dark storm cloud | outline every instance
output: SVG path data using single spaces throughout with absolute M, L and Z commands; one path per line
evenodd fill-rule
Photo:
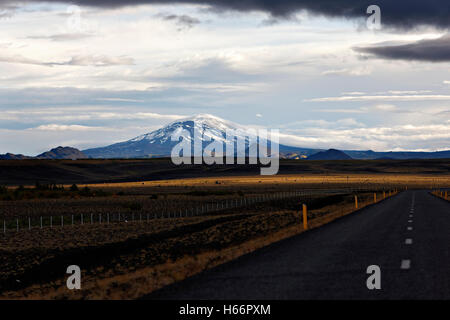
M 381 44 L 376 46 L 355 48 L 355 50 L 359 52 L 373 55 L 377 57 L 387 59 L 408 60 L 412 60 L 436 62 L 450 62 L 450 35 L 447 35 L 440 38 L 431 40 L 423 40 L 411 43 L 392 45 L 385 45 Z
M 70 0 L 47 0 L 47 2 L 64 2 L 90 6 L 103 7 L 117 7 L 141 4 L 175 4 L 180 3 L 209 5 L 216 9 L 228 9 L 242 11 L 253 11 L 255 10 L 269 12 L 273 17 L 288 17 L 301 10 L 306 10 L 314 14 L 323 15 L 328 17 L 359 18 L 366 16 L 366 10 L 369 5 L 375 4 L 381 7 L 382 13 L 382 20 L 385 25 L 400 28 L 409 28 L 421 25 L 428 25 L 446 28 L 450 27 L 450 0 L 410 0 L 406 1 L 402 0 L 357 0 Z M 9 3 L 14 2 L 11 0 L 0 0 L 0 3 Z M 31 1 L 40 1 L 38 0 L 28 0 Z

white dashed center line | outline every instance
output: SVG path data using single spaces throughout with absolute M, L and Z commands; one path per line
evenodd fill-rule
M 405 270 L 410 269 L 411 261 L 409 260 L 402 260 L 401 265 L 401 269 Z
M 413 240 L 409 238 L 405 240 L 405 244 L 410 245 L 413 243 Z
M 412 223 L 413 221 L 412 220 L 408 220 L 408 223 Z
M 407 227 L 408 232 L 409 231 L 412 231 L 413 229 L 413 227 Z

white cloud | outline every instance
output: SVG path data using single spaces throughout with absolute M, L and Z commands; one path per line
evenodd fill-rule
M 120 98 L 98 98 L 95 100 L 100 101 L 118 102 L 129 102 L 142 103 L 145 101 L 143 100 L 132 99 Z
M 152 112 L 146 112 L 131 110 L 121 107 L 95 107 L 85 108 L 77 107 L 75 108 L 63 107 L 61 108 L 44 108 L 40 110 L 2 110 L 0 113 L 0 120 L 22 122 L 22 123 L 50 121 L 66 122 L 77 121 L 113 120 L 162 120 L 171 121 L 183 118 L 186 115 L 163 114 Z
M 30 130 L 53 131 L 98 131 L 100 130 L 104 132 L 105 128 L 97 127 L 92 127 L 80 125 L 67 125 L 53 124 L 50 124 L 46 125 L 41 125 L 33 129 L 27 129 Z
M 317 98 L 305 100 L 305 102 L 350 102 L 373 101 L 450 101 L 450 95 L 369 95 L 365 96 L 347 96 L 331 97 Z
M 404 125 L 389 127 L 377 127 L 345 129 L 313 128 L 299 129 L 287 131 L 280 135 L 281 143 L 314 148 L 331 148 L 346 149 L 365 150 L 370 149 L 378 151 L 397 150 L 423 150 L 427 151 L 450 150 L 450 123 L 446 122 L 441 124 L 419 125 Z
M 85 33 L 63 33 L 59 34 L 48 35 L 38 36 L 29 36 L 28 39 L 45 39 L 53 41 L 75 41 L 85 39 L 94 36 L 93 34 Z
M 392 112 L 398 110 L 398 109 L 395 105 L 385 104 L 379 104 L 381 105 L 377 105 L 374 107 L 376 110 Z
M 2 55 L 0 58 L 0 62 L 23 64 L 43 66 L 51 67 L 60 66 L 89 66 L 100 67 L 111 66 L 130 65 L 134 65 L 134 59 L 126 56 L 112 57 L 105 55 L 80 55 L 72 57 L 68 60 L 59 62 L 55 61 L 42 61 L 35 59 L 25 57 L 21 55 Z
M 340 69 L 323 71 L 321 75 L 330 76 L 338 75 L 345 76 L 364 76 L 369 75 L 373 72 L 371 67 L 359 67 L 361 68 L 347 69 L 348 68 Z
M 356 95 L 364 95 L 367 93 L 363 92 L 355 91 L 353 92 L 344 92 L 340 95 L 353 95 L 351 96 Z
M 397 91 L 395 90 L 391 90 L 387 92 L 390 94 L 397 95 L 414 95 L 421 94 L 430 93 L 433 91 L 429 90 L 416 90 L 418 91 L 410 90 L 401 90 Z

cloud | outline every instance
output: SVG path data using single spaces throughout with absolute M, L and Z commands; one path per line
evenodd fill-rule
M 343 92 L 342 95 L 364 95 L 367 93 L 358 91 L 354 91 L 352 92 Z
M 316 148 L 331 148 L 359 150 L 363 150 L 370 149 L 378 151 L 411 151 L 418 150 L 427 151 L 450 150 L 450 121 L 445 123 L 421 125 L 403 125 L 388 127 L 382 127 L 341 128 L 317 127 L 315 128 L 307 127 L 300 129 L 287 130 L 280 135 L 280 142 L 284 144 Z
M 406 94 L 406 95 L 410 94 L 410 95 L 427 93 L 431 93 L 433 91 L 429 90 L 392 90 L 388 91 L 389 94 L 398 95 Z
M 446 84 L 450 85 L 450 81 L 446 80 L 442 82 L 445 84 Z
M 73 41 L 80 40 L 88 38 L 95 36 L 94 35 L 86 33 L 63 33 L 61 34 L 56 34 L 48 36 L 30 36 L 26 38 L 31 39 L 47 39 L 53 41 L 59 41 L 57 42 L 64 41 Z
M 349 102 L 372 101 L 450 101 L 450 95 L 367 95 L 363 96 L 347 96 L 331 97 L 317 98 L 306 100 L 304 102 Z
M 344 0 L 340 1 L 332 0 L 279 0 L 275 1 L 261 0 L 182 0 L 99 0 L 95 1 L 89 0 L 47 0 L 47 2 L 64 2 L 87 6 L 113 8 L 133 5 L 152 4 L 176 4 L 183 3 L 187 4 L 208 5 L 215 9 L 221 10 L 256 11 L 268 12 L 272 16 L 278 18 L 290 18 L 298 12 L 305 10 L 313 14 L 336 18 L 359 19 L 363 19 L 367 17 L 366 10 L 373 2 L 365 0 Z M 450 26 L 450 20 L 448 16 L 449 10 L 449 4 L 448 0 L 430 0 L 426 1 L 414 0 L 408 2 L 388 0 L 377 0 L 376 4 L 381 8 L 382 14 L 382 23 L 390 27 L 409 28 L 424 25 L 434 26 L 442 28 L 446 28 Z M 6 4 L 13 3 L 13 0 L 1 0 L 1 3 Z M 28 0 L 32 3 L 40 0 Z
M 375 109 L 381 111 L 393 112 L 398 110 L 398 109 L 395 105 L 385 104 L 375 105 Z
M 143 100 L 132 99 L 122 98 L 98 98 L 94 100 L 100 101 L 115 102 L 127 102 L 138 103 L 142 103 L 145 101 Z
M 321 109 L 317 110 L 318 112 L 329 113 L 345 113 L 343 114 L 350 113 L 367 113 L 368 111 L 368 110 L 360 108 L 354 109 L 355 108 L 347 109 L 349 108 L 345 109 L 339 108 L 337 109 Z
M 134 59 L 126 56 L 112 57 L 104 55 L 83 55 L 81 56 L 77 56 L 73 57 L 68 61 L 61 64 L 63 65 L 86 66 L 104 66 L 125 65 L 134 65 Z
M 0 20 L 4 19 L 8 19 L 15 15 L 17 11 L 20 8 L 16 5 L 12 4 L 8 4 L 9 1 L 5 1 L 5 3 L 2 3 L 2 1 L 0 1 Z
M 292 122 L 284 125 L 281 125 L 280 128 L 319 128 L 333 128 L 337 129 L 350 128 L 365 127 L 365 125 L 352 118 L 347 118 L 343 119 L 338 119 L 334 121 L 329 121 L 321 119 L 319 120 L 304 120 Z
M 329 76 L 343 75 L 350 76 L 362 76 L 369 75 L 372 73 L 372 69 L 369 67 L 363 67 L 361 68 L 347 69 L 345 68 L 343 69 L 329 70 L 322 72 L 322 75 Z
M 35 65 L 52 67 L 55 66 L 89 66 L 102 67 L 120 65 L 134 65 L 134 59 L 126 56 L 112 57 L 104 55 L 82 55 L 71 57 L 69 60 L 61 62 L 45 62 L 25 57 L 21 55 L 14 55 L 10 56 L 6 55 L 0 55 L 0 62 L 14 63 Z
M 31 130 L 52 131 L 92 131 L 105 130 L 105 128 L 95 127 L 86 126 L 80 125 L 68 125 L 52 124 L 49 124 L 45 125 L 41 125 Z
M 202 22 L 198 19 L 194 17 L 187 15 L 165 14 L 160 14 L 156 16 L 163 18 L 161 19 L 168 21 L 175 21 L 175 23 L 179 26 L 178 30 L 189 29 L 195 26 L 196 25 L 201 23 Z
M 384 59 L 416 61 L 443 62 L 450 62 L 450 35 L 448 34 L 436 39 L 419 40 L 415 42 L 403 44 L 390 44 L 382 43 L 377 45 L 365 47 L 357 47 L 353 49 L 358 52 L 372 55 L 376 57 Z
M 111 108 L 103 109 L 100 107 L 85 108 L 81 107 L 69 108 L 71 107 L 62 107 L 60 108 L 50 108 L 37 110 L 29 110 L 25 109 L 19 110 L 2 110 L 0 113 L 0 121 L 11 121 L 27 123 L 28 122 L 51 122 L 56 121 L 60 122 L 73 121 L 87 121 L 110 120 L 157 120 L 172 121 L 187 117 L 183 115 L 169 114 L 162 114 L 153 112 L 137 111 L 131 111 L 126 108 Z M 48 130 L 47 125 L 54 125 L 50 123 L 43 126 Z

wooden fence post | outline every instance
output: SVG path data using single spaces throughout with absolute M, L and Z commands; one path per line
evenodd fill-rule
M 307 212 L 307 205 L 305 204 L 303 204 L 303 229 L 306 230 L 308 229 Z

